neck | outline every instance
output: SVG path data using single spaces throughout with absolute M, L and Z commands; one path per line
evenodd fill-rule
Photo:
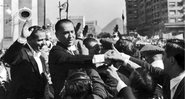
M 177 67 L 176 68 L 172 68 L 170 72 L 169 73 L 170 78 L 172 79 L 178 76 L 180 76 L 178 75 L 184 71 L 176 66 L 173 67 Z

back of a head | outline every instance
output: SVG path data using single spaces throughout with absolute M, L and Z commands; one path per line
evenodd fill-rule
M 140 97 L 140 98 L 141 99 L 142 99 L 141 97 L 148 97 L 148 98 L 153 97 L 155 89 L 155 85 L 152 78 L 148 72 L 142 68 L 138 68 L 138 70 L 137 68 L 135 72 L 134 70 L 130 76 L 131 86 L 134 90 L 134 92 L 136 96 L 136 97 Z
M 100 44 L 101 43 L 104 50 L 108 50 L 112 49 L 112 44 L 115 44 L 115 41 L 111 40 L 113 39 L 107 38 L 103 38 L 100 40 Z
M 123 52 L 127 54 L 132 56 L 132 54 L 133 56 L 136 51 L 134 48 L 134 46 L 132 42 L 132 41 L 125 39 L 121 39 L 117 41 L 115 45 L 115 47 L 119 50 L 117 51 Z
M 175 39 L 171 39 L 167 40 L 167 42 L 165 48 L 165 52 L 167 53 L 167 57 L 169 57 L 173 56 L 177 62 L 177 63 L 183 71 L 184 69 L 184 63 L 185 59 L 184 61 L 185 47 L 185 40 Z
M 78 99 L 90 93 L 91 93 L 92 89 L 92 82 L 89 76 L 84 71 L 82 72 L 78 71 L 80 72 L 74 72 L 69 75 L 66 80 L 65 83 L 64 87 L 61 92 L 61 97 L 63 98 L 67 97 L 71 97 L 71 99 Z
M 99 42 L 94 38 L 87 38 L 83 40 L 83 44 L 89 49 L 92 47 L 91 44 L 92 42 L 97 43 Z
M 73 25 L 73 22 L 71 20 L 67 19 L 63 19 L 58 21 L 57 22 L 55 25 L 55 30 L 56 32 L 60 31 L 60 30 L 62 26 L 60 26 L 64 23 L 72 23 Z

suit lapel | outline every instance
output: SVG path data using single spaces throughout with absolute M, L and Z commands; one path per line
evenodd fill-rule
M 30 49 L 27 48 L 25 49 L 29 59 L 32 64 L 32 65 L 35 70 L 35 71 L 39 73 L 39 70 L 36 62 L 33 56 L 33 54 L 30 50 Z
M 68 48 L 62 44 L 63 43 L 57 42 L 58 47 L 62 50 L 72 55 L 78 55 L 79 53 L 78 49 L 76 49 L 76 50 L 72 52 L 66 49 Z M 76 48 L 77 48 L 77 47 L 76 46 Z
M 178 95 L 183 92 L 184 95 L 184 85 L 185 77 L 184 77 L 178 86 L 176 91 L 175 92 L 173 99 L 177 99 Z

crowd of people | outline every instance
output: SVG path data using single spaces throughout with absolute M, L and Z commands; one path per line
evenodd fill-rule
M 101 38 L 96 38 L 92 36 L 85 36 L 87 30 L 79 31 L 70 19 L 61 19 L 55 25 L 55 33 L 57 41 L 52 39 L 51 34 L 53 31 L 50 27 L 30 26 L 29 21 L 25 21 L 20 36 L 6 51 L 2 50 L 1 52 L 0 79 L 0 99 L 184 99 L 184 85 L 185 77 L 184 64 L 185 40 L 176 39 L 162 40 L 158 40 L 144 39 L 140 37 L 123 37 L 117 29 L 114 29 L 111 37 Z M 82 33 L 79 37 L 79 33 Z

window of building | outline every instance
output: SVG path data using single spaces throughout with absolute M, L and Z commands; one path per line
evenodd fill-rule
M 183 22 L 183 19 L 181 18 L 177 18 L 177 22 Z
M 175 18 L 171 18 L 170 17 L 169 22 L 172 23 L 176 22 L 176 19 Z
M 175 15 L 176 13 L 176 11 L 174 10 L 170 10 L 169 13 L 171 15 Z
M 169 6 L 171 7 L 175 7 L 175 2 L 169 2 Z
M 184 13 L 180 10 L 177 10 L 177 14 L 179 15 Z
M 177 6 L 183 6 L 183 2 L 177 2 Z

